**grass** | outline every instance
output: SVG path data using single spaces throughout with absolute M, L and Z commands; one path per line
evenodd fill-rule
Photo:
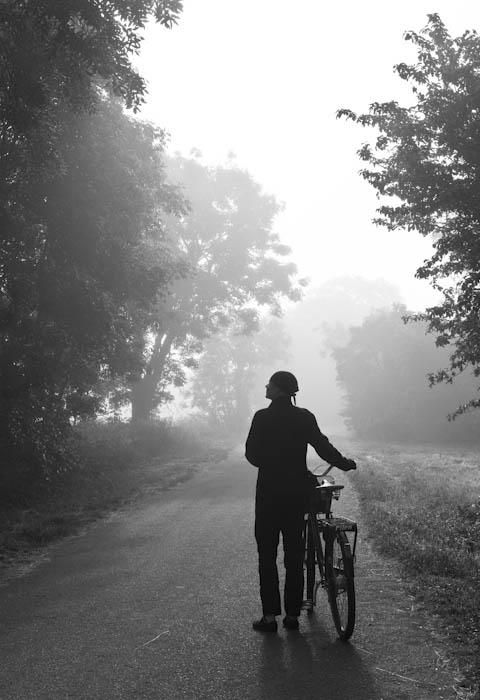
M 41 547 L 61 538 L 75 533 L 88 524 L 141 494 L 167 489 L 191 477 L 204 462 L 223 457 L 226 449 L 213 448 L 194 436 L 192 431 L 166 422 L 153 422 L 133 426 L 125 423 L 91 423 L 80 426 L 75 437 L 76 468 L 64 469 L 51 469 L 48 478 L 38 479 L 26 474 L 19 474 L 11 467 L 2 471 L 0 482 L 0 567 L 7 567 Z
M 478 471 L 479 453 L 469 450 L 432 447 L 412 448 L 356 445 L 356 452 L 360 468 L 351 479 L 358 492 L 369 533 L 378 549 L 384 554 L 398 560 L 402 565 L 413 592 L 428 615 L 434 616 L 464 675 L 463 685 L 470 697 L 480 698 L 480 582 L 480 475 Z

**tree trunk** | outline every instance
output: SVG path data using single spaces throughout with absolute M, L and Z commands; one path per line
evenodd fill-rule
M 132 422 L 150 421 L 153 412 L 157 406 L 156 393 L 163 374 L 166 361 L 170 353 L 173 339 L 166 334 L 161 335 L 159 333 L 156 338 L 146 372 L 144 377 L 131 385 Z
M 147 375 L 131 386 L 131 402 L 132 414 L 131 418 L 132 422 L 136 423 L 149 420 L 155 407 L 154 400 L 156 385 L 151 376 Z

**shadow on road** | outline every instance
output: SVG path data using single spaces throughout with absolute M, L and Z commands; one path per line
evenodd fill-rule
M 319 625 L 304 631 L 290 632 L 282 636 L 278 635 L 266 636 L 262 639 L 261 658 L 258 676 L 260 695 L 261 700 L 270 700 L 274 697 L 278 700 L 300 698 L 308 700 L 374 700 L 377 696 L 372 678 L 364 663 L 352 644 L 334 641 Z

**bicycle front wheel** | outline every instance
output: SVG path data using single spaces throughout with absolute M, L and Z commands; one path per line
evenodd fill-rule
M 305 530 L 305 541 L 306 545 L 305 552 L 306 593 L 306 598 L 303 605 L 304 609 L 309 613 L 313 613 L 313 608 L 315 604 L 315 596 L 316 592 L 315 587 L 315 553 L 314 542 L 310 523 L 307 523 Z
M 341 640 L 346 641 L 352 635 L 355 623 L 355 598 L 353 558 L 348 540 L 344 532 L 338 531 L 327 537 L 325 545 L 325 572 L 328 597 L 334 623 Z

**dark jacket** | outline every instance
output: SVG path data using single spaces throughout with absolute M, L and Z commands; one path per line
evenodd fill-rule
M 297 490 L 305 488 L 308 474 L 306 462 L 307 448 L 310 443 L 321 459 L 343 470 L 346 460 L 321 432 L 314 415 L 307 410 L 293 405 L 289 397 L 282 397 L 274 400 L 269 407 L 255 413 L 246 443 L 246 459 L 259 470 L 257 489 Z

